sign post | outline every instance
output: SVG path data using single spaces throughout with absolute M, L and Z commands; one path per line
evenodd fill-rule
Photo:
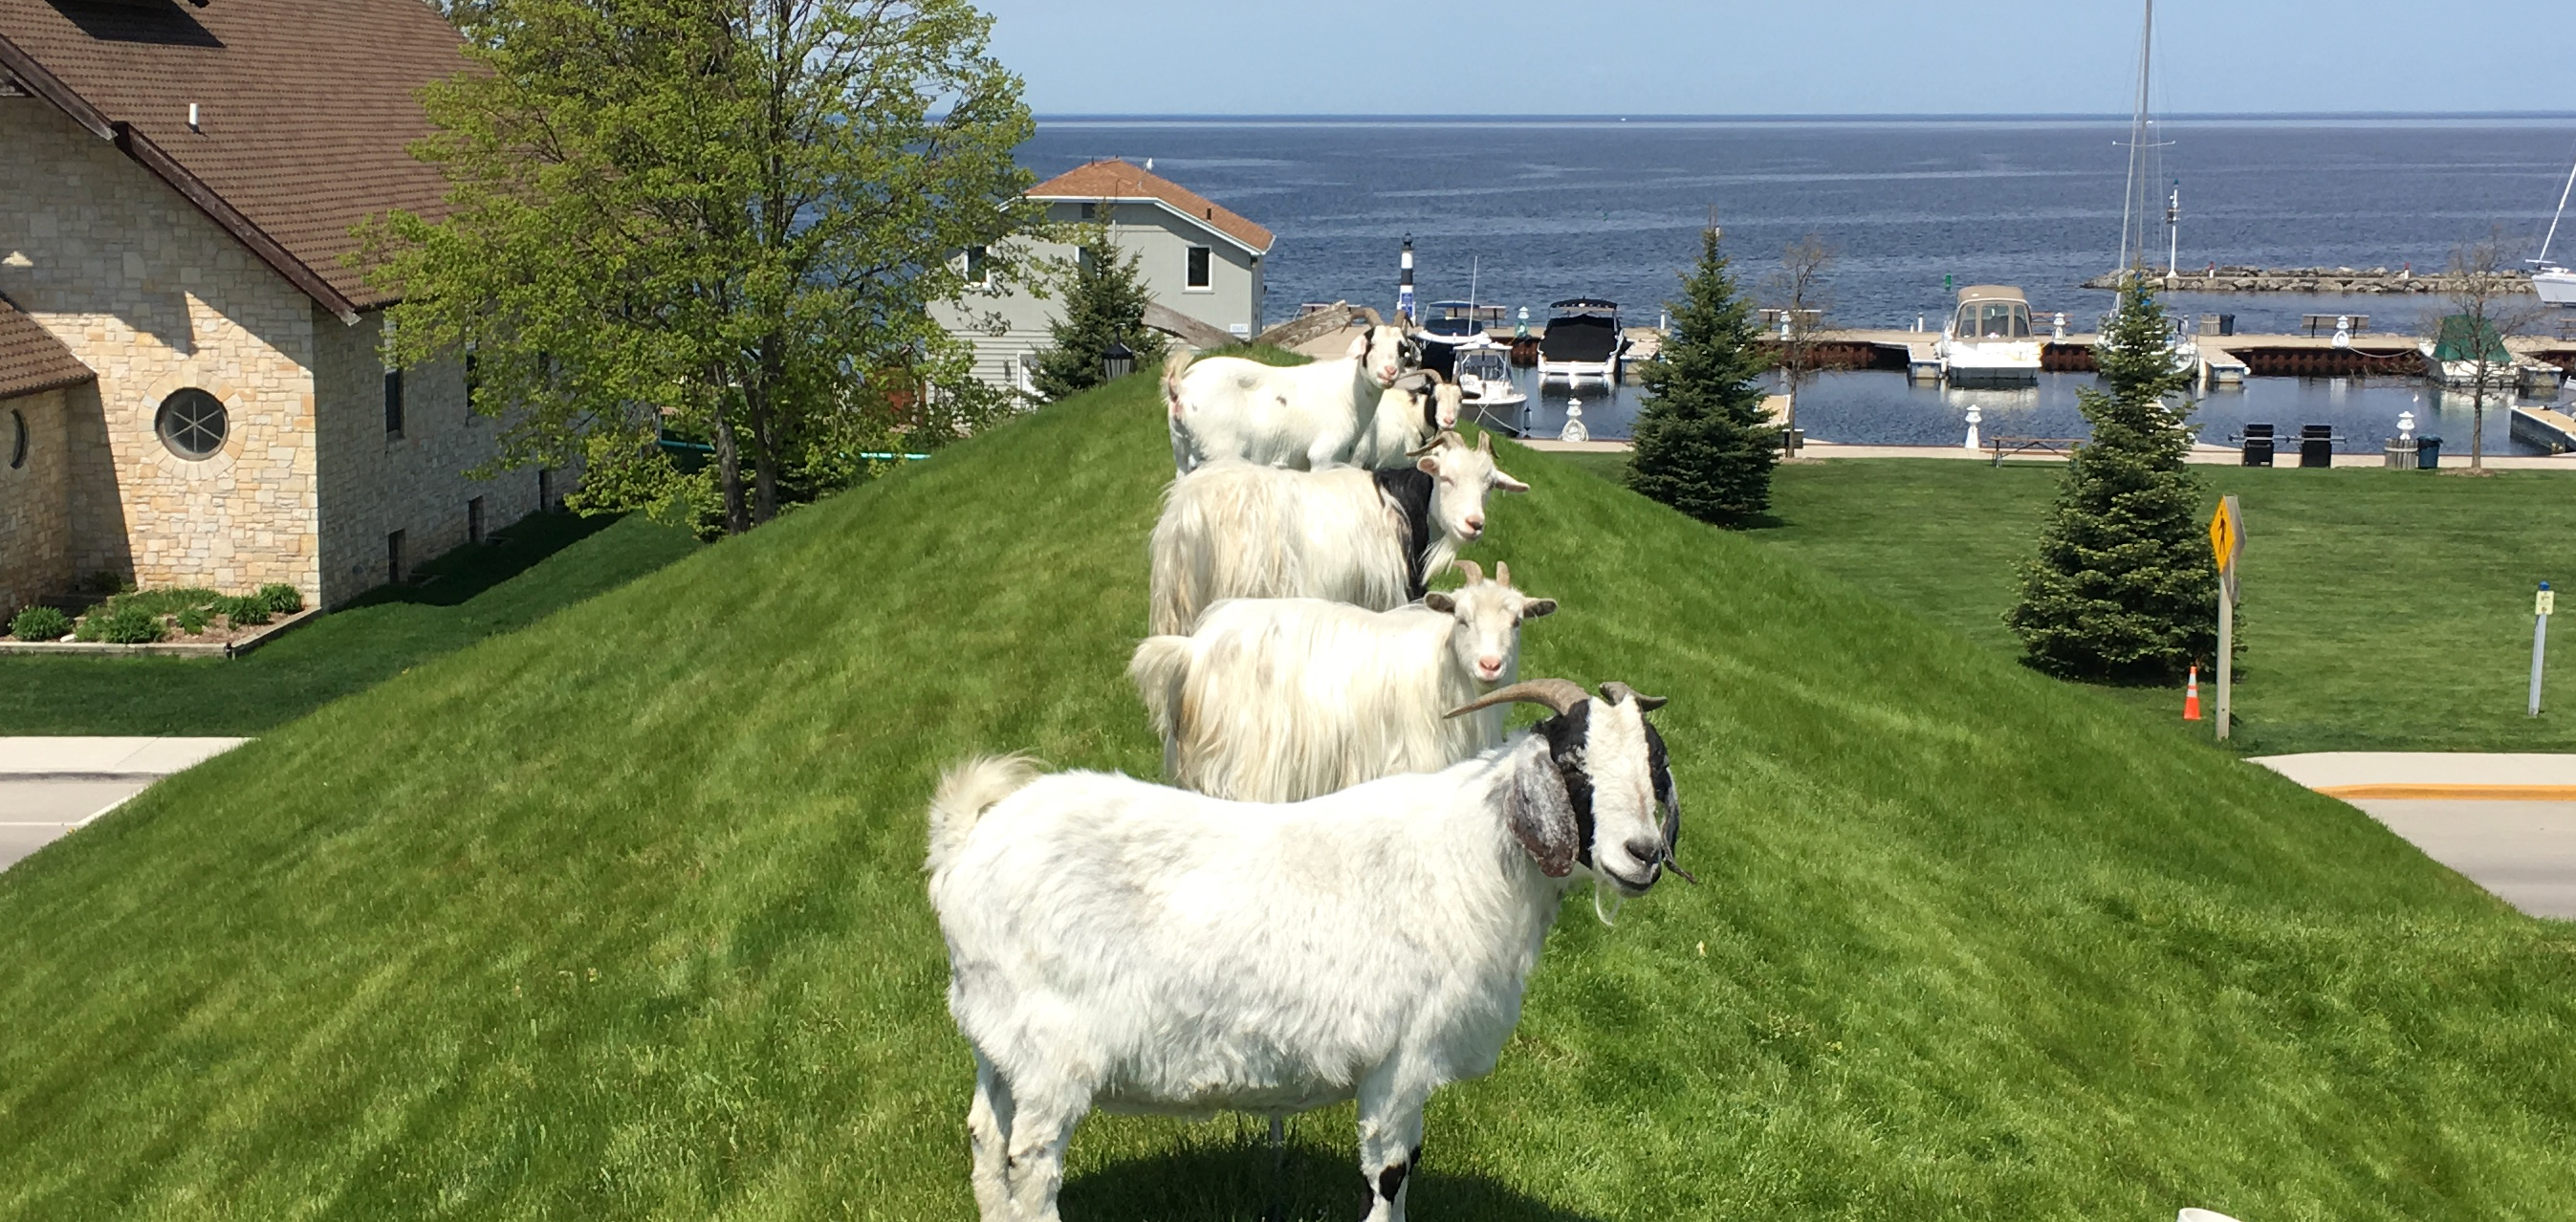
M 2544 581 L 2539 584 L 2535 607 L 2535 631 L 2529 692 L 2528 716 L 2538 717 L 2541 707 L 2547 621 L 2554 610 L 2554 594 L 2548 582 Z
M 2216 667 L 2215 731 L 2217 740 L 2226 741 L 2231 734 L 2232 686 L 2233 608 L 2238 600 L 2238 560 L 2243 546 L 2243 532 L 2238 497 L 2231 495 L 2223 497 L 2209 525 L 2209 534 L 2220 579 L 2218 602 L 2218 637 Z

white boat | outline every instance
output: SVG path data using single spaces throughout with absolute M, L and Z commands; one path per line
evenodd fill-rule
M 1516 436 L 1524 434 L 1527 395 L 1511 380 L 1505 347 L 1489 342 L 1485 345 L 1459 350 L 1453 376 L 1462 391 L 1461 420 Z
M 1542 380 L 1617 380 L 1625 342 L 1616 303 L 1600 299 L 1572 298 L 1555 302 L 1540 345 L 1538 369 Z
M 2576 192 L 2576 166 L 2571 166 L 2571 173 L 2562 191 L 2562 196 L 2538 256 L 2528 261 L 2534 265 L 2531 279 L 2535 292 L 2543 303 L 2554 306 L 2576 305 L 2576 272 L 2550 262 L 2548 258 L 2549 249 L 2572 192 Z
M 2041 342 L 2033 335 L 2029 305 L 2020 288 L 1980 284 L 1958 290 L 1958 305 L 1936 346 L 1945 379 L 1953 384 L 1972 385 L 2035 382 L 2041 369 Z
M 2516 386 L 2521 376 L 2515 359 L 2491 321 L 2479 327 L 2466 315 L 2452 315 L 2441 320 L 2437 338 L 2419 341 L 2418 347 L 2424 361 L 2426 376 L 2448 388 L 2475 389 L 2482 383 L 2489 390 Z

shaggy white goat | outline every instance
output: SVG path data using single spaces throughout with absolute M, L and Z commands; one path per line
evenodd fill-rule
M 1418 450 L 1454 428 L 1463 410 L 1463 389 L 1433 370 L 1418 370 L 1408 374 L 1382 395 L 1368 429 L 1350 450 L 1349 465 L 1374 469 L 1390 469 L 1407 465 Z
M 1355 1098 L 1368 1222 L 1401 1222 L 1427 1098 L 1445 1083 L 1490 1072 L 1517 1020 L 1526 982 L 1567 889 L 1579 873 L 1624 897 L 1642 895 L 1673 862 L 1681 818 L 1662 740 L 1642 714 L 1663 702 L 1609 682 L 1595 699 L 1571 682 L 1548 678 L 1505 687 L 1477 703 L 1545 703 L 1554 714 L 1505 746 L 1437 773 L 1395 775 L 1302 804 L 1237 803 L 1110 774 L 1076 772 L 1040 777 L 1025 759 L 975 759 L 946 774 L 929 809 L 928 889 L 951 955 L 950 1011 L 974 1050 L 978 1081 L 969 1115 L 973 1188 L 983 1222 L 1056 1222 L 1063 1152 L 1077 1122 L 1091 1110 L 1200 1116 L 1227 1109 L 1281 1117 Z
M 1191 353 L 1176 350 L 1166 361 L 1163 384 L 1176 467 L 1184 475 L 1208 460 L 1236 458 L 1260 464 L 1312 469 L 1350 462 L 1351 451 L 1369 434 L 1382 398 L 1412 364 L 1413 346 L 1401 328 L 1376 325 L 1354 338 L 1347 357 L 1299 366 L 1272 366 L 1244 358 L 1216 357 L 1194 361 Z
M 1313 472 L 1276 469 L 1234 460 L 1217 461 L 1172 482 L 1151 540 L 1150 627 L 1156 635 L 1187 634 L 1207 606 L 1224 598 L 1325 598 L 1380 611 L 1422 598 L 1428 576 L 1448 567 L 1458 547 L 1483 535 L 1488 490 L 1525 491 L 1529 488 L 1494 465 L 1489 435 L 1471 449 L 1456 433 L 1446 433 L 1411 466 L 1390 472 L 1340 468 Z
M 1520 623 L 1556 611 L 1554 599 L 1534 599 L 1511 587 L 1507 565 L 1489 583 L 1473 561 L 1459 561 L 1468 582 L 1454 593 L 1433 591 L 1419 604 L 1381 612 L 1315 599 L 1236 599 L 1211 605 L 1189 636 L 1153 636 L 1138 645 L 1128 669 L 1165 745 L 1165 780 L 1186 789 L 1240 801 L 1287 802 L 1316 797 L 1394 773 L 1436 771 L 1501 742 L 1504 711 L 1495 707 L 1451 719 L 1442 715 L 1511 680 L 1517 668 Z

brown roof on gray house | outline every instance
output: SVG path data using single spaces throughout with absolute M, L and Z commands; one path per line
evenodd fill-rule
M 1037 186 L 1028 193 L 1030 198 L 1044 200 L 1154 200 L 1164 204 L 1259 253 L 1266 253 L 1275 239 L 1269 230 L 1188 190 L 1124 160 L 1110 159 L 1088 163 Z M 26 2 L 22 0 L 0 0 L 0 4 Z
M 0 70 L 154 172 L 316 300 L 341 314 L 389 303 L 390 296 L 368 287 L 340 258 L 357 246 L 351 228 L 391 208 L 439 216 L 444 187 L 439 171 L 410 157 L 405 147 L 431 130 L 415 91 L 470 68 L 455 31 L 424 0 L 195 0 L 0 0 Z M 190 103 L 198 106 L 199 129 L 188 127 Z
M 0 296 L 0 400 L 82 383 L 96 376 L 59 341 L 5 298 Z

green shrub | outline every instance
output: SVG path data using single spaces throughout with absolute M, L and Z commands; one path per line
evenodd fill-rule
M 164 636 L 165 629 L 159 616 L 140 606 L 128 604 L 94 610 L 80 621 L 77 639 L 117 644 L 137 644 L 158 642 Z
M 185 633 L 192 636 L 202 634 L 209 622 L 209 615 L 205 609 L 192 607 L 178 613 L 175 618 L 176 626 Z
M 144 591 L 125 591 L 106 600 L 106 607 L 111 613 L 131 607 L 156 616 L 176 614 L 187 609 L 206 607 L 221 597 L 215 590 L 201 588 L 175 588 Z
M 72 631 L 72 619 L 59 609 L 43 606 L 32 606 L 18 613 L 10 622 L 10 635 L 21 641 L 54 641 Z
M 257 595 L 216 598 L 211 609 L 221 614 L 235 627 L 255 626 L 269 623 L 272 617 L 269 602 Z
M 282 583 L 272 583 L 261 586 L 255 596 L 264 601 L 272 613 L 282 615 L 293 614 L 302 610 L 304 605 L 299 591 L 293 586 Z

